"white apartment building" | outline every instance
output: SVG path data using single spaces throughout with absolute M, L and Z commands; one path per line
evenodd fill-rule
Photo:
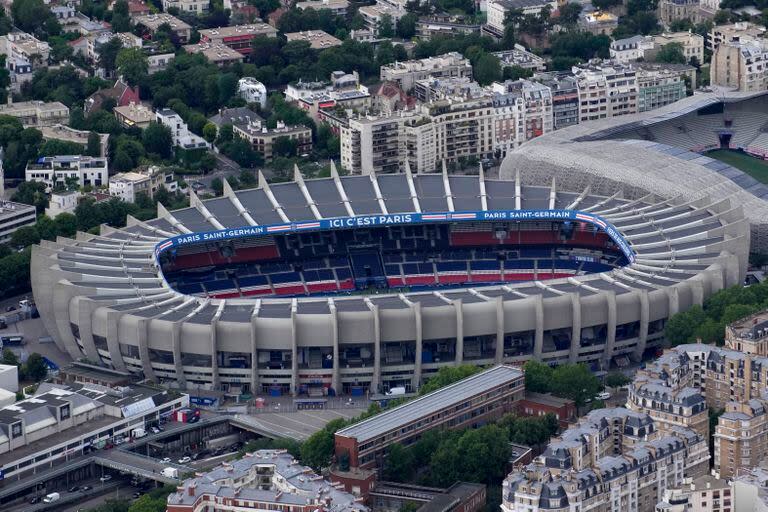
M 472 67 L 470 61 L 457 52 L 451 52 L 443 55 L 417 60 L 413 60 L 393 63 L 380 68 L 380 77 L 382 81 L 391 81 L 397 83 L 404 91 L 409 92 L 413 87 L 416 81 L 428 78 L 472 77 Z
M 610 118 L 631 114 L 638 112 L 638 84 L 635 70 L 627 66 L 619 64 L 592 64 L 581 67 L 574 67 L 572 71 L 578 81 L 580 112 L 578 121 L 582 122 Z
M 173 173 L 166 174 L 156 167 L 151 167 L 145 170 L 131 172 L 119 173 L 109 178 L 109 194 L 114 197 L 117 197 L 126 202 L 135 202 L 139 194 L 143 194 L 150 198 L 161 188 L 164 188 L 170 192 L 175 192 L 178 188 L 178 184 L 174 179 Z
M 28 65 L 33 69 L 47 65 L 50 52 L 50 47 L 47 42 L 41 41 L 29 34 L 22 32 L 11 32 L 4 36 L 0 36 L 0 53 L 7 55 L 6 65 L 12 72 L 17 67 Z
M 626 63 L 634 61 L 644 57 L 647 50 L 653 49 L 654 45 L 653 36 L 637 35 L 629 38 L 618 39 L 611 42 L 609 50 L 611 59 L 621 63 Z
M 300 1 L 295 3 L 295 7 L 300 10 L 310 9 L 321 10 L 330 10 L 334 15 L 341 16 L 346 15 L 349 5 L 348 0 L 308 0 L 306 1 Z
M 493 53 L 500 61 L 502 67 L 509 67 L 514 66 L 529 70 L 536 72 L 546 70 L 546 61 L 541 57 L 528 51 L 522 45 L 515 44 L 513 49 Z
M 729 25 L 715 25 L 710 31 L 705 42 L 707 49 L 713 51 L 722 43 L 730 42 L 741 43 L 761 39 L 765 37 L 767 31 L 766 27 L 749 22 L 739 22 Z
M 156 121 L 170 128 L 172 135 L 174 145 L 186 149 L 210 148 L 210 144 L 201 137 L 191 132 L 181 116 L 171 109 L 166 108 L 155 111 Z
M 238 80 L 238 88 L 237 92 L 238 96 L 244 99 L 248 103 L 258 103 L 261 107 L 266 106 L 267 100 L 267 88 L 260 82 L 252 77 L 244 77 Z
M 62 192 L 55 192 L 51 193 L 48 206 L 45 211 L 45 215 L 52 219 L 63 213 L 68 213 L 73 214 L 78 204 L 81 193 L 78 191 L 64 191 Z
M 108 164 L 106 158 L 77 155 L 64 155 L 40 158 L 37 162 L 27 164 L 25 172 L 25 180 L 45 183 L 47 192 L 51 192 L 56 185 L 65 186 L 67 179 L 76 179 L 79 186 L 91 186 L 96 187 L 108 184 Z
M 25 128 L 30 127 L 34 127 L 38 128 L 60 124 L 68 124 L 69 120 L 69 108 L 61 102 L 52 102 L 48 103 L 40 101 L 29 101 L 12 103 L 11 95 L 8 95 L 8 104 L 0 105 L 0 115 L 7 115 L 17 118 Z
M 495 113 L 495 131 L 496 149 L 501 157 L 510 150 L 529 140 L 549 132 L 553 131 L 553 98 L 551 89 L 542 84 L 525 80 L 519 80 L 492 84 L 493 98 Z
M 175 8 L 179 10 L 179 12 L 184 12 L 198 14 L 207 13 L 210 9 L 210 0 L 162 0 L 163 11 L 167 12 L 169 8 Z
M 487 5 L 487 26 L 494 32 L 498 34 L 503 34 L 504 30 L 504 22 L 508 12 L 519 10 L 525 15 L 538 15 L 545 7 L 549 6 L 551 11 L 555 11 L 558 5 L 558 1 L 538 0 L 488 0 Z

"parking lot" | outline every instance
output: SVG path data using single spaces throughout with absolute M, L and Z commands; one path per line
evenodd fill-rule
M 314 433 L 320 430 L 329 422 L 335 419 L 349 419 L 359 415 L 367 408 L 367 404 L 359 403 L 359 406 L 340 409 L 332 409 L 286 412 L 270 410 L 271 412 L 262 412 L 255 414 L 238 414 L 237 418 L 245 422 L 253 424 L 282 436 L 299 440 L 304 440 Z

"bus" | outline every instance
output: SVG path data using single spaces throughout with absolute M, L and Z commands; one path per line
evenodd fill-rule
M 22 334 L 14 333 L 10 333 L 6 334 L 0 335 L 0 342 L 2 346 L 15 345 L 22 345 L 24 342 L 24 337 Z

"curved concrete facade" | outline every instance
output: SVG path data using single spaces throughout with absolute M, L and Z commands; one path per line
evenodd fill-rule
M 526 186 L 518 176 L 510 181 L 487 179 L 483 176 L 407 175 L 338 177 L 334 172 L 332 178 L 267 185 L 248 191 L 226 190 L 225 197 L 206 201 L 193 200 L 192 207 L 177 212 L 160 211 L 157 219 L 143 223 L 130 218 L 126 229 L 103 228 L 100 236 L 80 234 L 76 240 L 61 239 L 34 247 L 32 261 L 33 290 L 42 319 L 59 347 L 71 355 L 137 373 L 156 381 L 183 388 L 211 388 L 236 393 L 280 388 L 285 393 L 320 384 L 345 392 L 368 388 L 373 392 L 400 385 L 415 387 L 441 366 L 470 362 L 478 364 L 515 363 L 534 358 L 550 362 L 586 362 L 606 368 L 615 357 L 639 358 L 645 350 L 659 345 L 667 317 L 698 303 L 721 288 L 742 283 L 749 247 L 749 225 L 739 205 L 726 198 L 702 196 L 691 201 L 648 193 L 639 199 L 594 195 L 586 188 L 563 189 L 558 178 L 539 186 Z M 380 211 L 384 213 L 440 211 L 433 201 L 445 201 L 447 211 L 510 209 L 574 209 L 598 215 L 613 224 L 630 244 L 637 257 L 630 265 L 607 272 L 553 280 L 386 295 L 245 299 L 216 299 L 182 295 L 168 286 L 159 273 L 153 252 L 157 242 L 182 233 L 286 221 L 333 217 Z M 391 359 L 391 347 L 407 347 L 412 360 Z M 426 346 L 432 354 L 452 354 L 452 358 L 422 358 Z M 309 354 L 322 354 L 323 364 L 312 363 Z M 306 204 L 294 202 L 297 192 Z M 433 188 L 443 186 L 443 198 Z

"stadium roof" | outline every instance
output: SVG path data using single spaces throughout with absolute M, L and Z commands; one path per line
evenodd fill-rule
M 337 435 L 356 439 L 359 444 L 417 420 L 429 416 L 446 408 L 460 403 L 494 388 L 523 377 L 523 372 L 517 368 L 507 365 L 499 365 L 422 396 L 392 409 L 388 410 L 336 432 Z

